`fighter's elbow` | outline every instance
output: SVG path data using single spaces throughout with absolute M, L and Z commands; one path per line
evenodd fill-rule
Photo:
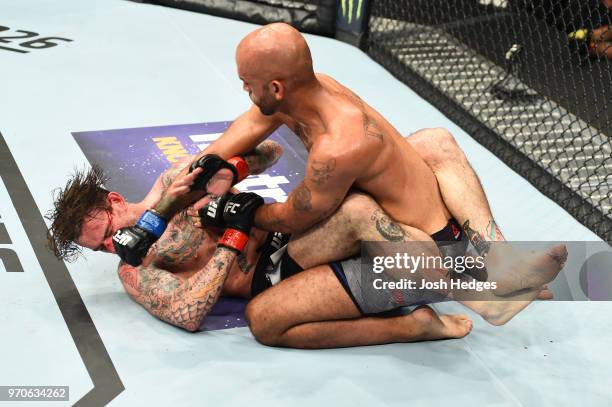
M 194 333 L 198 331 L 203 321 L 189 320 L 191 321 L 186 321 L 182 322 L 179 324 L 174 324 L 181 328 L 189 332 Z
M 295 235 L 300 234 L 308 230 L 314 223 L 311 224 L 303 221 L 303 219 L 289 218 L 287 222 L 283 223 L 281 232 L 286 234 Z
M 283 147 L 277 142 L 273 140 L 265 140 L 262 144 L 262 146 L 265 146 L 265 150 L 270 162 L 270 166 L 276 164 L 283 154 L 284 152 Z

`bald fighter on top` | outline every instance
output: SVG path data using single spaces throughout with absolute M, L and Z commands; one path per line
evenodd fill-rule
M 230 183 L 217 189 L 205 186 L 207 181 L 219 170 L 227 172 L 234 183 L 240 179 L 240 158 L 233 158 L 230 165 L 224 160 L 249 151 L 284 123 L 300 138 L 309 153 L 305 178 L 291 193 L 286 202 L 261 206 L 256 212 L 255 223 L 261 229 L 286 233 L 302 232 L 330 216 L 340 205 L 351 188 L 367 192 L 395 220 L 432 235 L 457 226 L 458 220 L 480 255 L 486 255 L 490 247 L 488 241 L 503 240 L 503 236 L 495 222 L 478 179 L 466 159 L 447 132 L 435 129 L 420 131 L 406 141 L 386 119 L 354 93 L 328 76 L 314 73 L 311 55 L 306 41 L 299 32 L 287 24 L 277 23 L 259 28 L 245 37 L 238 46 L 236 56 L 239 76 L 254 105 L 234 121 L 230 128 L 195 161 L 191 168 L 204 167 L 203 188 L 181 196 L 165 195 L 153 210 L 154 215 L 166 220 L 188 204 L 202 197 L 205 192 L 219 194 L 230 188 Z M 551 281 L 561 269 L 567 255 L 565 247 L 559 244 L 547 253 L 531 256 L 527 264 L 537 264 L 538 271 L 532 271 L 530 267 L 515 270 L 511 276 L 495 276 L 499 293 L 506 294 L 526 288 L 537 288 Z M 124 253 L 133 254 L 134 248 L 146 254 L 147 245 L 140 245 L 139 237 L 131 247 L 121 247 L 126 237 L 120 233 L 121 241 L 116 240 L 117 253 L 124 258 Z

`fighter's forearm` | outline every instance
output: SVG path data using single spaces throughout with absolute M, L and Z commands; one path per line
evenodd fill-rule
M 165 219 L 169 220 L 178 212 L 199 199 L 203 197 L 206 193 L 205 191 L 193 191 L 189 193 L 176 196 L 168 193 L 168 188 L 176 177 L 182 175 L 183 170 L 170 170 L 168 174 L 163 176 L 163 184 L 165 188 L 160 201 L 155 205 L 153 209 L 162 215 Z M 270 140 L 265 140 L 243 156 L 249 168 L 249 174 L 253 175 L 259 174 L 276 163 L 282 155 L 283 151 L 282 147 L 277 142 Z
M 197 159 L 207 154 L 214 154 L 219 155 L 222 159 L 227 159 L 233 156 L 245 154 L 252 150 L 260 143 L 268 137 L 272 132 L 278 128 L 281 123 L 274 117 L 261 115 L 256 107 L 251 109 L 239 116 L 220 137 L 207 148 L 200 153 L 195 159 Z
M 219 298 L 221 290 L 236 257 L 235 251 L 222 247 L 218 247 L 205 267 L 200 270 L 187 280 L 168 292 L 165 286 L 158 281 L 154 281 L 145 291 L 141 301 L 150 312 L 161 319 L 174 325 L 190 331 L 196 331 Z
M 279 232 L 287 234 L 294 234 L 302 232 L 313 226 L 316 222 L 312 222 L 303 214 L 297 213 L 291 206 L 290 200 L 284 203 L 275 203 L 262 206 L 257 210 L 254 223 L 257 228 L 268 231 Z

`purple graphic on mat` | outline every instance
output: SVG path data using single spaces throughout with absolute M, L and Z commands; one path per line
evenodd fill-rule
M 77 132 L 73 133 L 74 138 L 91 164 L 98 164 L 111 179 L 105 185 L 107 189 L 121 193 L 129 202 L 137 202 L 143 199 L 161 173 L 173 163 L 198 153 L 219 137 L 229 126 L 231 122 L 205 123 L 97 131 Z M 239 190 L 256 192 L 265 198 L 267 202 L 285 201 L 289 192 L 302 180 L 306 161 L 306 152 L 288 128 L 283 126 L 272 134 L 270 138 L 281 144 L 284 150 L 283 156 L 276 165 L 262 174 L 248 177 L 236 186 Z M 222 297 L 205 320 L 202 329 L 211 330 L 246 326 L 244 315 L 245 300 Z

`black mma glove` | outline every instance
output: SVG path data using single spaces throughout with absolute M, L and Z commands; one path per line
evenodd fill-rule
M 202 168 L 203 171 L 194 182 L 190 189 L 195 190 L 206 190 L 207 184 L 218 171 L 222 169 L 229 169 L 233 174 L 233 178 L 232 185 L 234 185 L 248 176 L 249 170 L 247 163 L 242 157 L 233 157 L 226 161 L 214 154 L 208 154 L 203 156 L 191 164 L 189 171 L 190 173 L 197 168 Z
M 223 218 L 223 211 L 226 204 L 229 199 L 235 195 L 230 192 L 228 192 L 214 200 L 212 200 L 202 208 L 198 212 L 200 220 L 202 227 L 209 227 L 223 228 L 227 227 Z
M 238 252 L 242 252 L 248 241 L 249 234 L 253 224 L 256 209 L 263 205 L 264 201 L 262 197 L 252 192 L 240 193 L 230 198 L 225 205 L 223 213 L 223 218 L 227 228 L 224 234 L 217 245 L 232 249 Z
M 167 221 L 153 211 L 146 211 L 134 226 L 119 229 L 114 235 L 112 239 L 116 254 L 125 262 L 134 267 L 139 266 L 151 247 L 159 238 L 163 233 L 167 226 Z

